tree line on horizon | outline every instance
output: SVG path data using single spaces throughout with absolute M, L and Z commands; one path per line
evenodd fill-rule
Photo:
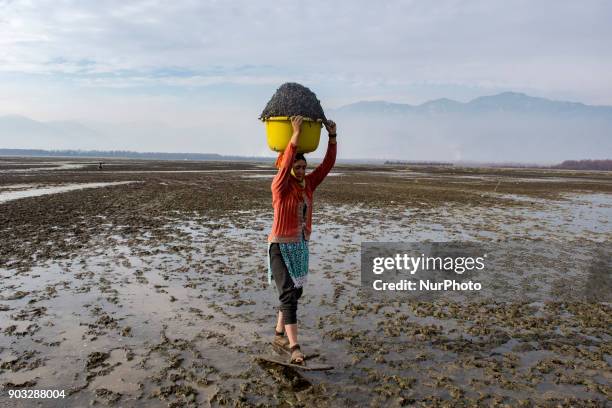
M 568 160 L 564 161 L 560 164 L 550 167 L 558 169 L 583 170 L 591 170 L 612 171 L 612 162 L 611 158 L 606 160 Z
M 95 157 L 152 159 L 165 160 L 242 160 L 269 161 L 274 159 L 265 157 L 253 156 L 227 156 L 214 153 L 175 153 L 153 152 L 115 151 L 81 150 L 55 150 L 33 149 L 4 149 L 0 148 L 0 156 L 20 156 L 43 157 Z M 504 167 L 508 167 L 525 168 L 529 167 L 576 170 L 589 170 L 612 171 L 612 159 L 597 160 L 586 159 L 582 160 L 566 160 L 559 164 L 548 166 L 503 163 Z M 409 165 L 432 166 L 455 166 L 451 162 L 423 161 L 386 160 L 384 165 Z M 502 165 L 499 163 L 490 163 L 481 165 L 494 167 Z

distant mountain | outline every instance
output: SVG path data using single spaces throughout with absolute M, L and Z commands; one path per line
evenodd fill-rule
M 459 102 L 445 98 L 441 98 L 443 99 L 438 99 L 427 102 L 415 107 L 414 110 L 421 113 L 439 114 L 443 113 L 460 112 L 463 108 L 463 104 Z
M 571 159 L 586 159 L 599 160 L 610 159 L 612 148 L 612 106 L 592 106 L 581 103 L 551 100 L 514 92 L 506 92 L 495 95 L 479 97 L 465 103 L 443 98 L 415 105 L 378 101 L 362 101 L 334 109 L 326 109 L 326 116 L 338 122 L 339 154 L 341 158 L 366 158 L 378 160 L 434 161 L 450 162 L 469 161 L 490 163 L 495 162 L 510 162 L 554 164 Z M 212 118 L 195 127 L 186 127 L 180 123 L 165 124 L 153 122 L 112 124 L 73 121 L 51 122 L 36 121 L 22 116 L 0 116 L 0 149 L 104 150 L 139 151 L 143 149 L 172 152 L 179 150 L 212 152 L 248 156 L 255 152 L 260 155 L 270 154 L 265 141 L 264 131 L 259 122 L 246 115 L 228 115 L 227 118 Z M 323 156 L 326 145 L 323 138 L 318 150 L 312 155 Z
M 402 104 L 383 101 L 362 101 L 347 105 L 331 110 L 330 114 L 418 114 L 460 114 L 507 113 L 516 113 L 538 115 L 561 115 L 599 117 L 606 117 L 612 119 L 612 106 L 592 106 L 577 102 L 557 101 L 539 97 L 533 97 L 522 93 L 510 92 L 506 92 L 495 95 L 479 97 L 465 103 L 460 102 L 445 98 L 429 101 L 419 105 Z
M 101 134 L 77 122 L 67 121 L 56 121 L 46 122 L 38 121 L 19 115 L 6 115 L 0 117 L 0 147 L 14 146 L 25 147 L 36 147 L 46 145 L 53 145 L 59 147 L 66 147 L 85 146 L 103 136 Z
M 568 160 L 552 167 L 560 169 L 583 170 L 595 170 L 612 171 L 612 160 L 578 160 L 580 161 L 572 160 Z
M 8 137 L 13 133 L 42 133 L 47 132 L 51 129 L 46 125 L 44 123 L 33 120 L 24 116 L 16 115 L 7 115 L 3 116 L 0 116 L 0 132 Z
M 468 110 L 479 112 L 506 112 L 555 115 L 560 114 L 595 116 L 600 115 L 608 115 L 612 118 L 612 106 L 591 106 L 580 103 L 573 102 L 549 100 L 550 99 L 529 96 L 525 94 L 512 92 L 506 92 L 496 95 L 479 97 L 467 103 Z
M 326 111 L 326 116 L 338 122 L 339 141 L 345 141 L 342 147 L 343 154 L 363 156 L 365 152 L 372 157 L 401 160 L 503 162 L 523 162 L 549 164 L 569 159 L 608 159 L 612 154 L 612 107 L 608 106 L 591 106 L 581 103 L 551 100 L 514 92 L 506 92 L 495 95 L 479 97 L 465 103 L 445 98 L 429 101 L 419 105 L 395 103 L 384 101 L 362 101 Z

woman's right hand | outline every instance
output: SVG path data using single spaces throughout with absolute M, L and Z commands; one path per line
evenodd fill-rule
M 301 126 L 303 119 L 303 117 L 298 115 L 299 116 L 292 116 L 291 118 L 291 122 L 293 129 L 293 135 L 297 134 L 299 136 L 301 132 Z

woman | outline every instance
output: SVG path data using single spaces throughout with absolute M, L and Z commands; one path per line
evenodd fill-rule
M 297 146 L 301 131 L 302 116 L 291 117 L 293 135 L 285 151 L 279 154 L 275 167 L 280 168 L 271 185 L 274 216 L 272 230 L 268 238 L 268 283 L 271 284 L 273 277 L 278 290 L 280 303 L 275 331 L 274 343 L 291 351 L 291 363 L 304 364 L 304 356 L 298 343 L 297 313 L 297 303 L 302 294 L 308 271 L 308 242 L 310 238 L 311 229 L 313 194 L 318 185 L 323 181 L 335 163 L 336 153 L 336 124 L 330 120 L 324 123 L 329 135 L 327 151 L 324 159 L 320 165 L 308 175 L 305 174 L 307 163 L 303 154 L 296 154 Z

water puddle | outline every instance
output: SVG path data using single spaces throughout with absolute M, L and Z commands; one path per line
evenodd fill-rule
M 16 191 L 0 192 L 0 204 L 10 201 L 19 199 L 39 196 L 66 192 L 90 188 L 96 188 L 119 185 L 134 183 L 139 181 L 122 181 L 120 182 L 104 182 L 90 183 L 68 184 L 50 187 L 36 188 L 20 189 Z M 5 189 L 17 189 L 14 184 L 15 188 L 5 187 Z
M 0 169 L 0 173 L 14 173 L 33 172 L 46 171 L 67 170 L 80 169 L 88 165 L 92 165 L 92 163 L 85 163 L 63 162 L 42 162 L 28 163 L 6 162 L 13 166 L 24 166 L 24 168 L 8 169 Z M 35 165 L 37 166 L 41 164 L 48 164 L 53 166 L 45 167 L 29 167 Z

